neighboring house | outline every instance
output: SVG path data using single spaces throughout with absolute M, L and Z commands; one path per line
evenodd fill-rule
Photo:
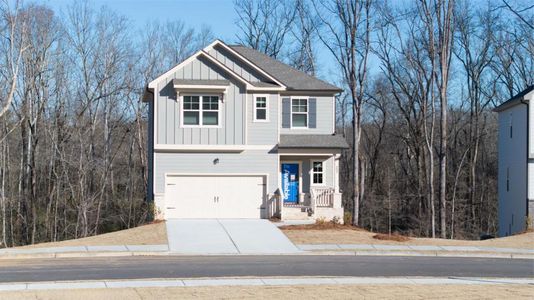
M 507 236 L 524 231 L 528 226 L 532 226 L 532 214 L 534 210 L 534 97 L 534 86 L 529 87 L 494 109 L 498 114 L 499 129 L 498 146 L 498 181 L 499 221 L 499 236 Z
M 144 99 L 149 103 L 149 176 L 148 199 L 154 200 L 157 218 L 249 218 L 314 219 L 318 218 L 344 220 L 339 187 L 339 162 L 341 150 L 348 147 L 344 138 L 335 134 L 335 96 L 341 89 L 290 67 L 255 50 L 241 46 L 231 46 L 217 40 L 149 83 Z

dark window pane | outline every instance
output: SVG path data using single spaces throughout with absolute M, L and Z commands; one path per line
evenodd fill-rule
M 319 173 L 315 174 L 313 174 L 313 183 L 316 184 L 322 184 L 323 182 L 323 174 Z
M 292 117 L 292 126 L 295 127 L 307 127 L 307 115 L 305 114 L 293 114 Z
M 203 125 L 218 125 L 218 112 L 203 112 Z
M 256 109 L 256 119 L 259 120 L 266 120 L 266 110 L 264 109 Z
M 265 97 L 258 97 L 256 100 L 256 107 L 259 108 L 266 108 L 267 101 Z
M 184 117 L 183 124 L 186 125 L 199 125 L 199 112 L 191 111 L 185 111 L 184 113 Z

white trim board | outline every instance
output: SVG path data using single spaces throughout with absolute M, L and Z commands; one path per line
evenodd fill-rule
M 276 145 L 214 145 L 192 144 L 188 145 L 174 144 L 157 144 L 153 147 L 155 151 L 174 151 L 178 152 L 182 151 L 195 152 L 210 152 L 214 151 L 229 152 L 241 152 L 247 150 L 266 150 L 266 151 L 274 149 Z

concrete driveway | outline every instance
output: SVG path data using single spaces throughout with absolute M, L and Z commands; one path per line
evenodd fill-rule
M 269 220 L 253 219 L 171 219 L 166 221 L 167 233 L 170 251 L 174 253 L 197 255 L 228 254 L 285 254 L 298 253 L 300 250 L 274 225 Z

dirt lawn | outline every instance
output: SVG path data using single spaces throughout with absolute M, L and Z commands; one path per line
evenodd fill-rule
M 282 227 L 283 232 L 288 236 L 293 243 L 298 244 L 377 244 L 400 245 L 425 245 L 448 246 L 473 246 L 490 247 L 517 248 L 534 249 L 534 232 L 530 232 L 509 237 L 499 238 L 481 241 L 458 240 L 423 238 L 410 238 L 406 241 L 401 242 L 390 240 L 379 240 L 372 237 L 377 234 L 359 229 L 343 229 L 343 227 L 328 229 L 297 229 L 298 227 L 292 229 L 291 226 Z
M 90 237 L 63 241 L 59 242 L 42 243 L 20 247 L 20 249 L 31 248 L 59 247 L 68 246 L 92 246 L 115 245 L 146 245 L 167 244 L 167 240 L 165 222 L 156 223 L 140 226 L 135 228 L 108 233 Z
M 534 286 L 524 285 L 318 285 L 312 286 L 248 286 L 198 287 L 143 288 L 115 289 L 91 289 L 9 292 L 0 292 L 0 299 L 120 299 L 134 300 L 139 299 L 273 299 L 282 297 L 290 299 L 452 299 L 534 299 Z

